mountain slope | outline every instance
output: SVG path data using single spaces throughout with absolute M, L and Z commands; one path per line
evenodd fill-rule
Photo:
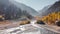
M 44 9 L 46 8 L 43 9 L 44 11 L 41 11 L 42 14 L 40 15 L 44 16 L 50 14 L 48 13 L 56 12 L 60 11 L 60 1 L 58 1 L 56 2 L 47 9 L 45 11 Z
M 41 16 L 45 16 L 42 14 L 45 14 L 47 9 L 48 9 L 52 6 L 50 5 L 47 6 L 43 8 L 43 9 L 39 11 L 40 15 Z
M 15 5 L 22 10 L 25 10 L 29 13 L 34 16 L 38 16 L 39 14 L 39 13 L 30 7 L 23 4 L 15 1 L 13 0 L 11 0 L 11 3 Z
M 23 4 L 16 2 L 13 0 L 0 0 L 0 15 L 4 15 L 4 18 L 9 20 L 10 19 L 14 19 L 21 18 L 21 16 L 24 16 L 28 18 L 31 18 L 38 15 L 38 12 L 37 12 L 33 9 Z

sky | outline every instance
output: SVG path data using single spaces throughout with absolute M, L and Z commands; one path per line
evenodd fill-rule
M 57 0 L 14 0 L 20 3 L 22 3 L 26 5 L 31 7 L 37 11 L 41 10 L 42 9 L 46 6 L 54 4 Z

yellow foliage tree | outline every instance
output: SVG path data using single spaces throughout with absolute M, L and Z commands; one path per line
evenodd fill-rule
M 48 15 L 43 17 L 42 20 L 47 23 L 50 24 L 55 24 L 56 19 L 57 20 L 60 20 L 60 12 L 55 12 L 48 14 Z

